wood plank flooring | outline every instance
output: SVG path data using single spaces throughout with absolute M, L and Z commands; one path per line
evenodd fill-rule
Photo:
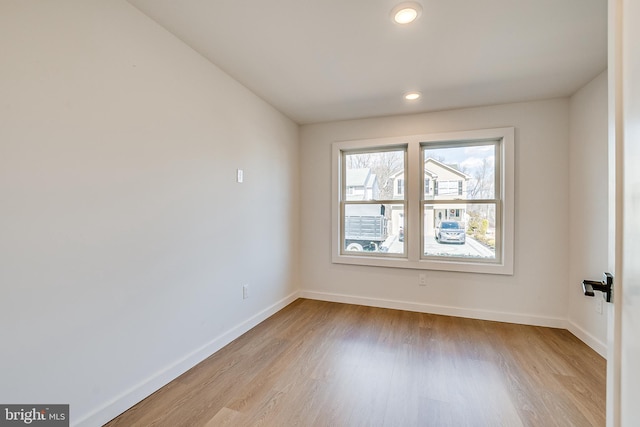
M 566 330 L 527 326 L 299 299 L 126 412 L 110 422 L 106 426 L 350 426 L 532 426 L 605 426 L 605 360 Z

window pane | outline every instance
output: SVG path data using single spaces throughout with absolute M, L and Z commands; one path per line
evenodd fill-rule
M 437 147 L 431 148 L 427 146 L 423 147 L 425 191 L 424 200 L 470 199 L 495 199 L 495 159 L 496 145 L 492 142 L 481 145 L 470 145 L 462 147 Z M 430 189 L 425 185 L 430 182 Z
M 424 256 L 437 256 L 484 259 L 496 259 L 495 241 L 496 237 L 496 204 L 460 204 L 453 203 L 449 204 L 426 204 L 423 211 L 424 219 Z
M 394 151 L 385 151 L 345 154 L 345 201 L 384 200 L 403 200 L 405 192 L 404 169 L 404 149 Z
M 344 240 L 343 245 L 345 252 L 382 253 L 390 253 L 401 254 L 405 253 L 404 234 L 405 223 L 404 218 L 404 205 L 396 204 L 346 204 L 345 208 L 344 227 Z

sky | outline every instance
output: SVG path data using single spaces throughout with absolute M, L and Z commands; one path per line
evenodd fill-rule
M 484 158 L 488 161 L 490 166 L 493 166 L 495 161 L 495 145 L 490 144 L 484 145 L 472 146 L 424 149 L 425 159 L 430 157 L 443 162 L 448 165 L 457 165 L 458 169 L 474 177 L 476 171 L 482 167 Z

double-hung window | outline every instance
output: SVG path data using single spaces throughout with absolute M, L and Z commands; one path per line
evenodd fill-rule
M 332 229 L 333 263 L 504 274 L 513 274 L 514 184 L 514 128 L 493 129 L 333 143 L 333 188 Z
M 341 182 L 347 187 L 357 188 L 359 190 L 352 193 L 347 192 L 340 200 L 341 236 L 341 254 L 357 254 L 378 256 L 405 255 L 405 249 L 402 239 L 398 237 L 405 225 L 402 219 L 406 210 L 407 200 L 404 185 L 404 172 L 406 160 L 406 144 L 389 147 L 374 147 L 363 150 L 341 150 L 340 156 L 341 170 Z

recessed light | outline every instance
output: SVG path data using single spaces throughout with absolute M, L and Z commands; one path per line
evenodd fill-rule
M 398 5 L 392 9 L 391 14 L 392 19 L 395 23 L 402 24 L 406 24 L 410 23 L 414 21 L 421 15 L 422 9 L 421 5 L 417 3 L 413 2 L 406 2 Z
M 414 101 L 420 98 L 422 93 L 413 91 L 414 92 L 408 92 L 404 94 L 404 99 L 410 101 Z

